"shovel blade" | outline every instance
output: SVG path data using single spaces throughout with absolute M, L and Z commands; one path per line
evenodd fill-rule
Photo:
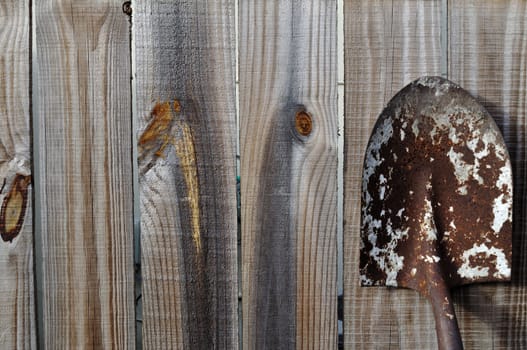
M 512 175 L 510 159 L 502 136 L 492 117 L 470 94 L 452 82 L 439 77 L 424 77 L 413 82 L 404 88 L 391 100 L 378 119 L 369 141 L 363 165 L 360 270 L 360 281 L 363 286 L 376 285 L 399 286 L 425 291 L 427 271 L 438 264 L 448 287 L 471 283 L 510 280 L 512 247 Z

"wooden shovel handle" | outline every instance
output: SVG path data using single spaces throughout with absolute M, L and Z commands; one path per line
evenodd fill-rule
M 435 280 L 436 284 L 430 287 L 430 300 L 432 304 L 435 320 L 438 343 L 438 350 L 463 350 L 463 346 L 459 329 L 451 297 L 449 288 L 443 279 Z

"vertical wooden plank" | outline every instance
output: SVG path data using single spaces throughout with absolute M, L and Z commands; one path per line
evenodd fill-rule
M 139 142 L 138 140 L 143 284 L 143 346 L 148 349 L 236 349 L 238 345 L 237 298 L 237 232 L 235 154 L 235 55 L 234 0 L 170 0 L 166 1 L 144 0 L 133 4 L 133 35 L 135 94 L 135 114 L 138 122 Z
M 0 3 L 0 48 L 0 121 L 0 201 L 4 213 L 4 208 L 11 207 L 22 220 L 20 227 L 2 223 L 0 246 L 0 274 L 1 278 L 0 289 L 0 349 L 36 349 L 36 333 L 34 313 L 32 201 L 30 139 L 30 24 L 30 8 L 29 1 L 8 0 Z M 24 201 L 13 192 L 20 184 L 26 190 L 18 193 L 24 196 Z
M 91 1 L 46 0 L 34 2 L 34 95 L 33 106 L 37 139 L 34 146 L 39 158 L 37 200 L 40 207 L 40 232 L 37 243 L 40 248 L 39 304 L 39 345 L 47 349 L 126 349 L 134 347 L 133 243 L 132 218 L 131 115 L 129 20 L 122 10 L 120 1 L 112 0 Z
M 240 60 L 241 176 L 243 279 L 243 343 L 245 349 L 331 349 L 337 346 L 336 282 L 337 128 L 336 1 L 254 0 L 240 2 Z
M 471 92 L 485 106 L 496 121 L 502 131 L 509 150 L 513 166 L 514 182 L 513 247 L 512 284 L 474 285 L 461 288 L 455 295 L 458 304 L 463 306 L 456 309 L 466 349 L 527 349 L 527 185 L 526 181 L 527 159 L 526 147 L 527 123 L 527 2 L 520 0 L 489 1 L 482 2 L 466 1 L 449 1 L 449 63 L 450 78 Z
M 434 321 L 429 303 L 415 291 L 382 287 L 359 287 L 360 200 L 363 157 L 372 128 L 378 116 L 394 94 L 407 84 L 422 75 L 439 75 L 441 70 L 440 19 L 440 1 L 395 0 L 390 2 L 364 0 L 345 2 L 345 157 L 344 180 L 344 338 L 345 349 L 432 349 L 437 347 Z

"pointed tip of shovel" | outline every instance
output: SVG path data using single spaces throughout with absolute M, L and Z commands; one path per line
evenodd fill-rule
M 378 118 L 367 147 L 363 166 L 360 273 L 361 285 L 385 285 L 421 289 L 427 270 L 433 265 L 439 266 L 449 287 L 468 283 L 510 280 L 511 275 L 512 199 L 512 173 L 510 159 L 502 136 L 491 116 L 470 94 L 454 83 L 440 77 L 422 77 L 409 84 L 396 94 Z

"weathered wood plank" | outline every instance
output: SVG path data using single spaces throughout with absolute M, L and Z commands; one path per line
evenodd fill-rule
M 440 1 L 397 0 L 390 2 L 364 0 L 345 2 L 345 136 L 344 203 L 344 339 L 345 349 L 432 349 L 437 347 L 434 321 L 431 308 L 426 300 L 415 291 L 382 287 L 359 287 L 360 201 L 363 158 L 368 140 L 376 119 L 392 96 L 404 86 L 422 75 L 439 75 L 441 67 L 440 26 Z
M 122 12 L 121 1 L 110 0 L 97 2 L 59 1 L 34 1 L 34 75 L 33 106 L 36 138 L 34 147 L 39 159 L 36 202 L 40 207 L 40 231 L 38 239 L 41 275 L 38 282 L 39 327 L 39 345 L 47 349 L 126 349 L 134 347 L 133 240 L 132 217 L 131 108 L 129 30 L 128 17 Z
M 240 61 L 241 175 L 243 282 L 243 343 L 245 349 L 331 349 L 337 346 L 336 282 L 337 126 L 336 1 L 261 0 L 240 2 Z
M 514 182 L 513 248 L 512 284 L 474 285 L 461 288 L 455 294 L 457 302 L 463 306 L 456 309 L 466 349 L 527 349 L 527 188 L 526 184 L 527 156 L 526 150 L 527 122 L 527 2 L 520 0 L 484 1 L 450 1 L 449 3 L 449 66 L 450 78 L 471 92 L 485 106 L 496 121 L 502 131 L 510 153 L 513 166 Z
M 0 349 L 36 349 L 36 330 L 34 306 L 34 293 L 32 207 L 30 136 L 30 12 L 29 1 L 7 0 L 0 4 L 0 62 L 0 177 L 2 212 L 8 207 L 16 208 L 16 216 L 22 218 L 22 226 L 18 227 L 2 222 L 0 246 L 0 274 L 1 278 L 0 291 Z M 26 204 L 15 192 L 18 184 L 27 190 L 18 193 L 25 196 Z
M 234 0 L 156 1 L 150 0 L 133 3 L 133 35 L 135 94 L 135 117 L 138 123 L 138 139 L 143 287 L 143 346 L 148 349 L 236 349 L 238 344 L 237 295 L 237 240 L 235 149 L 235 55 Z

